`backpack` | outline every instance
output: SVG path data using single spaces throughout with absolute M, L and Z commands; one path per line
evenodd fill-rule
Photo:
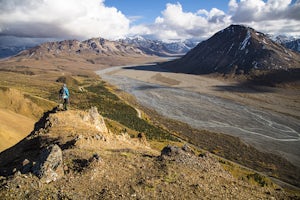
M 66 93 L 64 88 L 62 88 L 59 90 L 59 94 L 62 99 L 65 95 L 66 97 Z

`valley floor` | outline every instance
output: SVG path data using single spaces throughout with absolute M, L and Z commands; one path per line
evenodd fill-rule
M 164 116 L 184 122 L 197 129 L 204 129 L 229 134 L 237 137 L 263 151 L 271 152 L 286 158 L 296 166 L 300 166 L 300 130 L 299 126 L 300 122 L 300 91 L 296 89 L 262 87 L 246 85 L 236 81 L 219 78 L 186 74 L 172 73 L 162 70 L 154 65 L 144 65 L 146 66 L 116 67 L 110 68 L 97 72 L 103 79 L 123 90 L 134 95 L 141 104 L 154 109 Z

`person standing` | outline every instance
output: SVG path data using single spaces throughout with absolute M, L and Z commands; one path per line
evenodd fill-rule
M 61 99 L 63 99 L 63 108 L 64 110 L 68 110 L 69 98 L 69 91 L 66 84 L 63 84 L 63 85 L 59 92 L 60 94 Z

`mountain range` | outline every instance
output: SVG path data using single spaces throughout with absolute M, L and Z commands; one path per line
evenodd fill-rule
M 295 51 L 300 52 L 300 39 L 295 39 L 297 40 L 288 41 L 282 44 L 284 45 L 284 46 L 290 49 Z
M 138 49 L 135 53 L 141 51 L 145 54 L 150 55 L 166 57 L 171 56 L 181 56 L 185 54 L 192 49 L 199 43 L 191 40 L 180 41 L 170 42 L 165 42 L 158 40 L 147 39 L 147 38 L 140 36 L 134 36 L 121 39 L 115 41 L 111 41 L 101 38 L 94 38 L 87 40 L 81 42 L 77 40 L 70 40 L 46 42 L 39 44 L 37 42 L 31 43 L 25 39 L 25 44 L 19 45 L 20 39 L 16 43 L 14 38 L 5 38 L 1 39 L 0 52 L 0 58 L 3 58 L 16 55 L 22 51 L 37 47 L 42 47 L 46 45 L 54 47 L 56 46 L 60 48 L 56 54 L 64 49 L 70 49 L 67 47 L 61 47 L 67 43 L 72 47 L 70 51 L 73 49 L 79 46 L 74 43 L 82 43 L 77 50 L 81 50 L 94 42 L 96 45 L 101 46 L 100 40 L 109 43 L 115 43 L 115 46 L 119 46 L 118 49 L 124 47 L 121 52 L 117 53 L 116 50 L 104 50 L 105 53 L 112 52 L 120 54 L 126 54 L 124 51 L 125 46 L 131 46 L 126 48 L 132 48 L 132 46 Z M 300 52 L 299 39 L 282 35 L 275 36 L 267 34 L 266 36 L 272 40 L 292 50 Z M 97 47 L 93 44 L 94 45 L 87 48 L 90 49 L 95 49 L 89 52 L 100 53 L 101 51 L 97 52 Z M 55 46 L 54 43 L 59 43 Z M 51 52 L 55 51 L 53 48 Z M 133 52 L 128 52 L 126 49 L 127 53 L 131 53 Z M 99 39 L 99 42 L 95 41 Z
M 232 25 L 218 32 L 207 40 L 200 43 L 192 50 L 179 59 L 163 65 L 171 71 L 195 74 L 207 74 L 211 73 L 232 74 L 248 74 L 254 70 L 286 70 L 294 68 L 300 68 L 300 54 L 296 53 L 273 41 L 263 33 L 258 32 L 252 28 L 240 25 Z
M 117 40 L 123 44 L 132 45 L 140 49 L 144 52 L 149 55 L 162 56 L 170 56 L 183 55 L 185 54 L 192 49 L 198 44 L 197 42 L 189 41 L 190 40 L 176 42 L 166 43 L 158 40 L 154 40 L 146 39 L 140 36 L 136 36 L 138 37 L 128 38 Z
M 19 53 L 17 56 L 38 57 L 48 57 L 70 55 L 92 55 L 90 54 L 99 55 L 113 55 L 117 56 L 136 55 L 143 55 L 144 53 L 139 49 L 132 46 L 122 44 L 122 43 L 111 41 L 101 38 L 94 38 L 81 42 L 77 40 L 66 40 L 58 42 L 47 42 Z
M 197 45 L 197 42 L 188 41 L 188 40 L 181 42 L 182 41 L 177 42 L 167 43 L 157 40 L 146 39 L 140 36 L 135 37 L 122 39 L 116 41 L 112 41 L 101 38 L 94 38 L 83 41 L 73 40 L 68 40 L 53 42 L 47 42 L 37 45 L 38 44 L 32 45 L 28 44 L 24 46 L 25 45 L 4 45 L 0 46 L 0 58 L 4 58 L 6 57 L 13 56 L 19 53 L 22 55 L 30 54 L 32 56 L 37 53 L 41 56 L 45 56 L 46 54 L 52 56 L 56 56 L 66 54 L 86 54 L 90 53 L 92 54 L 115 55 L 142 55 L 163 56 L 161 57 L 170 56 L 175 56 L 182 55 L 186 53 Z

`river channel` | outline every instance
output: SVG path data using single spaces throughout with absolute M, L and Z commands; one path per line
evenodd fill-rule
M 192 127 L 198 129 L 203 129 L 231 135 L 238 137 L 247 143 L 252 145 L 261 150 L 278 154 L 286 158 L 295 165 L 300 166 L 300 120 L 292 117 L 246 105 L 241 104 L 236 102 L 207 94 L 203 94 L 185 89 L 150 83 L 145 81 L 138 80 L 131 77 L 119 75 L 113 71 L 127 70 L 131 70 L 120 66 L 106 69 L 97 72 L 102 79 L 124 91 L 135 96 L 139 103 L 155 110 L 163 116 L 183 122 L 188 124 Z

